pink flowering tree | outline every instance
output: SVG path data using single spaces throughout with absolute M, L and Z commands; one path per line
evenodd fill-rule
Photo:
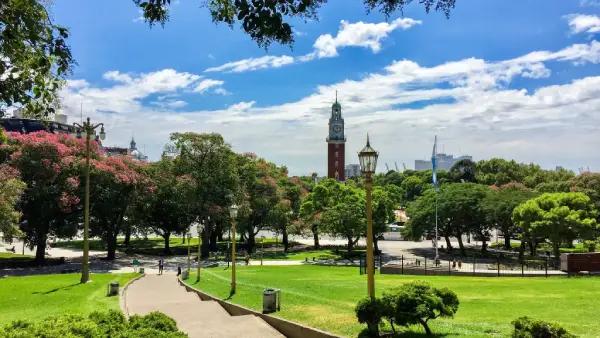
M 79 176 L 82 168 L 81 159 L 84 153 L 84 145 L 82 141 L 68 135 L 43 132 L 37 132 L 28 134 L 8 133 L 8 142 L 2 146 L 3 152 L 9 154 L 6 160 L 8 164 L 20 172 L 21 179 L 27 186 L 21 199 L 20 207 L 22 212 L 21 230 L 25 233 L 26 242 L 32 247 L 36 247 L 36 262 L 41 263 L 45 261 L 46 244 L 49 236 L 71 236 L 75 234 L 77 229 L 77 223 L 72 220 L 81 207 L 79 194 L 80 186 Z M 92 154 L 95 158 L 100 156 L 97 143 L 93 143 Z
M 100 237 L 105 242 L 107 250 L 107 259 L 111 260 L 115 259 L 118 235 L 124 232 L 126 217 L 130 206 L 134 204 L 137 194 L 141 191 L 150 187 L 148 180 L 141 172 L 143 164 L 125 156 L 116 156 L 114 157 L 100 157 L 92 161 L 91 166 L 90 179 L 92 183 L 90 187 L 90 217 L 91 235 Z

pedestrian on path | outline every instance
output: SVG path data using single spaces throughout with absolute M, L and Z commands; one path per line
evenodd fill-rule
M 164 262 L 162 258 L 160 258 L 159 261 L 158 265 L 159 269 L 159 275 L 162 275 L 163 273 L 164 266 Z

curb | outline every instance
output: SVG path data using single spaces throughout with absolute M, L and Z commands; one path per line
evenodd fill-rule
M 134 282 L 140 279 L 145 276 L 145 273 L 144 273 L 129 280 L 121 289 L 119 295 L 119 299 L 120 307 L 126 318 L 129 318 L 129 314 L 126 302 L 126 294 L 125 294 L 128 287 Z
M 201 300 L 210 300 L 218 302 L 231 316 L 248 315 L 253 315 L 263 320 L 272 327 L 288 338 L 339 338 L 341 337 L 331 333 L 310 327 L 284 319 L 259 312 L 218 298 L 189 286 L 178 277 L 178 282 L 180 285 L 185 287 L 188 292 L 195 292 Z

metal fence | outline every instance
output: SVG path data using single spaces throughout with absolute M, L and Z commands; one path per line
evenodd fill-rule
M 559 270 L 558 264 L 549 258 L 535 259 L 528 259 L 520 261 L 513 261 L 496 258 L 460 257 L 460 258 L 436 260 L 422 257 L 406 256 L 376 256 L 374 262 L 376 268 L 383 274 L 435 275 L 461 275 L 484 276 L 514 276 L 529 277 L 533 276 L 546 277 L 550 275 L 562 275 L 566 273 Z M 366 274 L 366 258 L 361 256 L 359 267 L 359 274 Z

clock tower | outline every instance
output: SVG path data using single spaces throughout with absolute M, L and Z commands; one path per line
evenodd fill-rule
M 331 108 L 331 116 L 329 120 L 329 133 L 326 139 L 328 146 L 328 177 L 341 181 L 345 181 L 345 175 L 344 171 L 345 163 L 345 145 L 346 139 L 344 133 L 344 120 L 341 115 L 341 106 L 337 100 L 337 91 L 336 93 L 336 99 Z

